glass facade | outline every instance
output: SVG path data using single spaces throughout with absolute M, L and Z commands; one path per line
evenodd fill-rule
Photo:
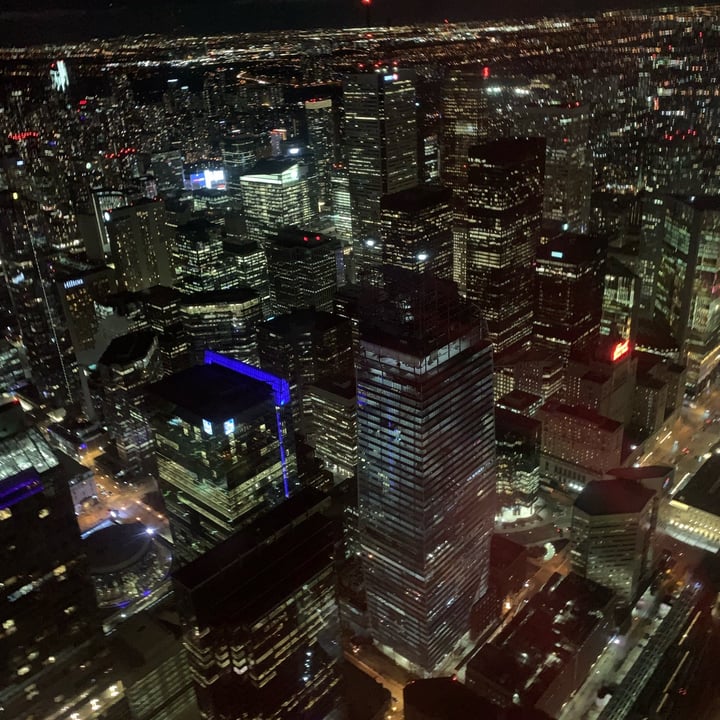
M 412 323 L 396 327 L 394 331 L 368 327 L 362 332 L 357 370 L 358 392 L 360 531 L 369 616 L 375 641 L 422 672 L 433 672 L 469 628 L 470 608 L 487 589 L 489 548 L 495 513 L 495 451 L 491 346 L 482 338 L 480 329 L 453 318 L 442 331 L 440 316 L 431 334 L 419 339 L 409 328 L 432 321 L 424 315 L 430 304 L 424 309 L 414 308 Z
M 536 246 L 539 240 L 542 207 L 544 168 L 544 146 L 542 140 L 517 138 L 500 140 L 471 148 L 468 161 L 466 278 L 468 299 L 477 303 L 488 326 L 489 335 L 496 353 L 523 346 L 531 340 L 533 313 L 533 263 Z

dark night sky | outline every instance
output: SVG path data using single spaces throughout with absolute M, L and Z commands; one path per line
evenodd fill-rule
M 358 0 L 112 0 L 0 0 L 0 43 L 7 45 L 81 39 L 147 32 L 198 34 L 202 33 L 251 31 L 276 28 L 357 26 L 364 24 L 364 12 Z M 375 23 L 418 21 L 439 21 L 446 17 L 452 20 L 531 16 L 561 12 L 584 12 L 590 10 L 653 4 L 653 0 L 508 0 L 502 2 L 485 0 L 374 0 L 372 18 Z

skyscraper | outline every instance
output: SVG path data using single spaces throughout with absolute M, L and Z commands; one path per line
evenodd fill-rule
M 180 311 L 183 328 L 189 344 L 190 353 L 196 362 L 201 362 L 206 349 L 212 349 L 243 361 L 254 363 L 257 357 L 257 324 L 262 320 L 262 310 L 259 297 L 255 291 L 245 286 L 237 289 L 205 292 L 183 295 L 180 302 Z
M 331 378 L 345 380 L 352 379 L 354 375 L 353 362 L 352 328 L 349 320 L 326 312 L 306 309 L 296 309 L 289 313 L 277 316 L 258 325 L 258 352 L 261 368 L 289 381 L 295 426 L 304 436 L 309 432 L 312 417 L 311 403 L 308 393 L 308 386 Z
M 228 720 L 232 718 L 291 720 L 329 718 L 339 699 L 339 678 L 335 635 L 337 628 L 333 549 L 336 539 L 332 524 L 322 514 L 322 497 L 304 490 L 275 508 L 246 530 L 237 533 L 174 574 L 174 587 L 185 625 L 184 640 L 195 683 L 195 690 L 202 716 L 208 720 Z
M 336 152 L 337 134 L 334 108 L 331 98 L 324 99 L 312 99 L 305 102 L 304 106 L 307 125 L 308 144 L 314 153 L 317 165 L 317 175 L 319 183 L 319 195 L 322 203 L 327 204 L 331 201 L 330 178 L 330 172 L 335 160 Z
M 534 331 L 537 344 L 558 354 L 566 362 L 571 355 L 592 348 L 599 336 L 602 311 L 604 268 L 606 253 L 606 241 L 601 237 L 551 232 L 544 236 L 537 248 L 536 269 L 536 295 Z
M 515 127 L 519 134 L 546 138 L 545 183 L 543 217 L 567 224 L 567 229 L 574 232 L 587 232 L 590 213 L 590 195 L 592 187 L 592 154 L 589 143 L 590 115 L 589 107 L 578 102 L 560 104 L 527 106 L 521 110 Z
M 253 137 L 236 132 L 224 137 L 222 144 L 223 165 L 225 171 L 226 187 L 235 209 L 242 212 L 242 192 L 240 179 L 247 172 L 253 168 L 257 159 L 257 140 Z
M 678 197 L 667 197 L 662 236 L 662 253 L 658 275 L 655 307 L 662 318 L 667 322 L 680 346 L 682 355 L 688 367 L 687 382 L 690 387 L 700 387 L 720 364 L 720 306 L 716 300 L 717 287 L 716 278 L 720 260 L 720 198 L 704 196 Z
M 170 286 L 173 279 L 169 251 L 168 229 L 166 225 L 164 202 L 142 199 L 131 205 L 117 208 L 107 211 L 107 228 L 112 256 L 119 290 L 137 291 L 160 284 Z
M 442 101 L 442 119 L 443 125 L 441 151 L 440 174 L 443 183 L 452 189 L 454 218 L 453 229 L 454 246 L 453 253 L 453 278 L 461 289 L 465 289 L 466 250 L 467 244 L 466 217 L 466 206 L 468 175 L 468 155 L 470 148 L 484 141 L 488 135 L 486 80 L 479 70 L 475 72 L 455 72 L 448 77 L 445 84 Z
M 575 501 L 572 514 L 572 567 L 573 571 L 613 590 L 621 602 L 629 604 L 636 599 L 642 580 L 646 579 L 651 565 L 653 536 L 655 531 L 657 507 L 654 491 L 633 480 L 612 478 L 592 481 L 587 484 Z
M 224 271 L 223 256 L 223 243 L 219 227 L 202 218 L 197 218 L 177 227 L 172 248 L 172 254 L 176 277 L 175 287 L 187 293 L 225 289 L 228 285 L 228 273 Z
M 267 250 L 268 272 L 270 279 L 270 293 L 272 309 L 275 314 L 287 313 L 296 308 L 310 308 L 327 312 L 332 311 L 334 298 L 338 285 L 344 281 L 344 266 L 341 246 L 339 241 L 325 235 L 293 228 L 285 228 L 270 239 Z
M 357 363 L 359 444 L 360 462 L 358 482 L 361 544 L 369 614 L 375 643 L 394 658 L 423 672 L 433 672 L 469 628 L 471 607 L 487 590 L 489 549 L 495 511 L 495 455 L 491 345 L 483 338 L 479 323 L 459 300 L 454 284 L 424 275 L 422 284 L 414 273 L 404 272 L 385 277 L 390 299 L 374 308 L 361 327 L 360 353 Z
M 152 331 L 147 330 L 128 334 L 114 339 L 102 355 L 98 364 L 98 372 L 102 383 L 104 419 L 121 467 L 128 472 L 129 478 L 142 477 L 154 471 L 155 466 L 154 445 L 145 407 L 145 390 L 147 385 L 162 377 L 162 365 L 157 337 Z
M 448 189 L 422 185 L 418 187 L 383 196 L 381 203 L 381 233 L 383 260 L 384 264 L 421 272 L 429 272 L 439 278 L 452 279 L 452 258 L 453 246 L 452 223 L 452 192 Z
M 532 333 L 533 305 L 533 261 L 540 232 L 544 162 L 544 143 L 536 138 L 515 138 L 499 140 L 470 148 L 468 161 L 466 285 L 468 299 L 477 303 L 488 325 L 489 337 L 496 353 L 523 346 L 530 341 Z
M 35 428 L 27 426 L 19 402 L 0 405 L 0 678 L 0 712 L 13 720 L 29 720 L 40 717 L 69 717 L 74 710 L 88 711 L 88 696 L 102 699 L 103 711 L 108 710 L 104 693 L 109 685 L 107 657 L 103 657 L 102 637 L 93 587 L 88 575 L 70 487 L 73 463 L 67 456 L 54 452 Z
M 344 82 L 344 102 L 346 123 L 345 136 L 352 208 L 354 251 L 358 271 L 375 268 L 381 262 L 380 241 L 380 202 L 383 195 L 414 187 L 418 182 L 417 157 L 417 130 L 415 96 L 415 75 L 413 71 L 386 68 L 380 71 L 350 75 Z
M 273 159 L 260 161 L 240 179 L 248 239 L 259 243 L 262 247 L 266 247 L 271 236 L 281 228 L 287 226 L 295 226 L 314 229 L 318 222 L 318 207 L 312 200 L 313 195 L 308 174 L 309 170 L 306 164 L 290 159 Z
M 215 546 L 289 495 L 295 488 L 297 474 L 292 426 L 289 415 L 290 397 L 287 382 L 253 367 L 208 351 L 205 364 L 192 367 L 161 380 L 149 387 L 150 413 L 155 433 L 159 480 L 175 544 L 175 554 L 180 562 L 189 562 Z

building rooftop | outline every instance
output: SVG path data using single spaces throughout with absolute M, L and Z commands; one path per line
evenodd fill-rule
M 497 402 L 497 405 L 509 410 L 519 412 L 529 412 L 533 406 L 542 401 L 540 396 L 521 390 L 515 389 L 501 397 Z
M 283 337 L 287 340 L 296 340 L 302 336 L 318 332 L 323 332 L 347 324 L 347 319 L 324 311 L 300 308 L 288 313 L 276 316 L 263 323 L 263 329 L 272 333 Z
M 156 341 L 156 336 L 154 332 L 149 330 L 140 330 L 113 339 L 99 360 L 99 364 L 107 366 L 125 366 L 143 359 L 147 357 L 153 345 Z
M 596 516 L 640 513 L 652 500 L 656 493 L 637 482 L 630 479 L 618 478 L 603 480 L 593 480 L 588 482 L 575 501 L 574 507 L 586 514 Z
M 496 140 L 470 147 L 468 155 L 471 160 L 483 160 L 490 165 L 502 167 L 509 167 L 526 162 L 535 156 L 544 162 L 545 152 L 545 142 L 543 138 L 535 137 L 511 137 Z
M 581 648 L 596 629 L 613 610 L 614 598 L 612 591 L 571 572 L 566 578 L 554 574 L 543 587 L 493 640 L 482 647 L 470 660 L 467 666 L 468 682 L 472 677 L 487 678 L 495 687 L 500 686 L 511 699 L 517 693 L 523 706 L 531 707 L 536 704 L 554 681 L 563 673 L 570 670 Z
M 537 257 L 539 261 L 566 264 L 582 264 L 591 263 L 604 258 L 607 246 L 607 240 L 598 236 L 564 232 L 558 235 L 547 236 L 547 242 L 541 242 L 537 248 Z
M 244 173 L 242 177 L 262 175 L 280 175 L 299 163 L 296 159 L 276 158 L 259 160 L 249 172 Z
M 553 400 L 549 400 L 542 406 L 541 411 L 548 414 L 563 415 L 576 418 L 591 424 L 607 432 L 615 432 L 622 429 L 622 423 L 618 422 L 600 414 L 594 410 L 586 407 L 570 405 Z
M 273 390 L 270 384 L 215 364 L 209 364 L 191 367 L 164 378 L 148 387 L 148 394 L 174 406 L 172 412 L 187 416 L 190 421 L 199 425 L 203 419 L 212 423 L 225 421 L 231 418 L 237 418 L 259 405 L 275 404 Z
M 327 235 L 294 227 L 284 227 L 270 238 L 270 247 L 297 249 L 311 249 L 321 248 L 340 249 L 340 243 L 337 239 Z
M 710 458 L 701 465 L 682 490 L 675 495 L 674 500 L 704 511 L 713 515 L 720 516 L 720 456 L 713 452 Z M 719 442 L 713 450 L 720 448 Z
M 184 294 L 181 296 L 181 306 L 186 307 L 201 305 L 226 304 L 243 304 L 258 298 L 257 291 L 249 287 L 238 287 L 238 288 L 223 290 L 213 290 Z
M 439 203 L 450 203 L 452 199 L 452 192 L 449 188 L 426 185 L 418 185 L 418 186 L 383 196 L 381 200 L 381 209 L 412 213 L 419 212 L 427 208 L 431 208 Z
M 84 538 L 83 547 L 88 559 L 89 573 L 97 575 L 117 572 L 132 566 L 144 557 L 150 549 L 152 540 L 145 527 L 140 523 L 114 524 L 96 531 Z
M 691 196 L 673 195 L 674 198 L 691 206 L 700 211 L 712 211 L 716 212 L 720 211 L 720 196 L 714 195 L 695 195 Z

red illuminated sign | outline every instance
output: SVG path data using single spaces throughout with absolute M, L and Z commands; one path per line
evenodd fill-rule
M 613 362 L 620 360 L 630 352 L 630 343 L 629 339 L 624 340 L 624 341 L 616 343 L 612 350 L 611 357 Z

